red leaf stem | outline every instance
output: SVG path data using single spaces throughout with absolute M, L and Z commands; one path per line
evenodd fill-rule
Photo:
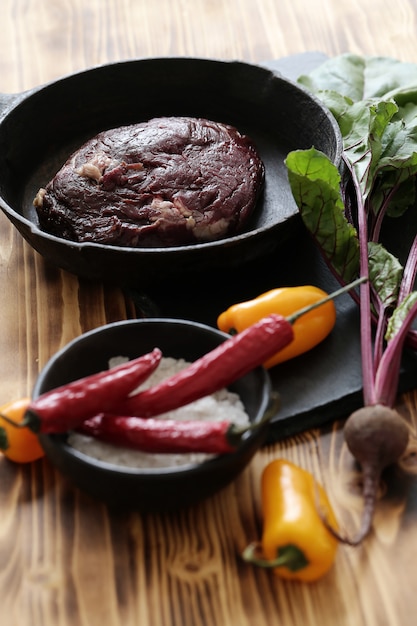
M 360 285 L 360 300 L 359 304 L 360 310 L 361 357 L 362 365 L 363 396 L 365 406 L 374 403 L 375 391 L 373 352 L 371 310 L 370 284 L 369 280 Z M 358 227 L 358 231 L 360 255 L 360 277 L 369 277 L 367 212 L 364 199 L 360 191 L 360 187 L 355 170 L 352 166 L 351 172 L 355 186 L 357 199 Z
M 398 384 L 401 362 L 403 346 L 410 328 L 417 314 L 417 301 L 408 313 L 401 327 L 388 344 L 382 357 L 375 377 L 374 404 L 379 403 L 390 407 L 394 406 L 398 389 Z

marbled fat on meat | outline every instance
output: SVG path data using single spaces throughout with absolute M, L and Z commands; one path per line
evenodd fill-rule
M 137 247 L 175 246 L 220 239 L 240 232 L 252 213 L 262 189 L 264 177 L 264 166 L 252 141 L 232 126 L 199 118 L 167 117 L 105 131 L 90 140 L 74 153 L 44 189 L 40 189 L 34 201 L 42 229 L 59 237 L 78 242 L 94 242 L 113 245 Z

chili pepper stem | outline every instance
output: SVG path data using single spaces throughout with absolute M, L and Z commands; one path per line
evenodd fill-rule
M 353 289 L 368 280 L 368 278 L 364 276 L 359 278 L 352 282 L 338 289 L 327 296 L 316 302 L 300 309 L 291 315 L 286 318 L 289 323 L 293 324 L 298 318 L 311 311 L 321 306 L 327 302 L 334 299 L 339 296 Z
M 15 421 L 9 417 L 1 413 L 0 414 L 0 418 L 12 426 L 16 428 L 21 428 L 28 427 L 30 422 L 30 421 L 25 418 L 20 422 Z
M 0 450 L 4 451 L 5 449 L 6 451 L 9 446 L 9 444 L 7 434 L 4 428 L 0 427 Z
M 280 567 L 287 567 L 290 571 L 295 572 L 306 567 L 308 562 L 303 552 L 298 547 L 293 544 L 288 544 L 277 549 L 277 558 L 272 560 L 268 560 L 262 557 L 260 542 L 253 542 L 247 546 L 242 555 L 243 560 L 257 566 L 270 569 Z

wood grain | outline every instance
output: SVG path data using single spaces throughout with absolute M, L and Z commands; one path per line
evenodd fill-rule
M 239 556 L 243 548 L 261 534 L 259 481 L 264 465 L 280 455 L 308 468 L 325 486 L 344 526 L 352 530 L 358 522 L 361 504 L 357 469 L 345 447 L 338 421 L 328 429 L 311 431 L 263 449 L 233 484 L 200 505 L 169 515 L 144 515 L 115 512 L 75 489 L 44 460 L 22 467 L 0 459 L 0 595 L 2 602 L 1 624 L 12 626 L 239 626 L 282 624 L 289 626 L 415 626 L 414 578 L 417 555 L 417 395 L 413 392 L 399 400 L 399 408 L 411 429 L 411 444 L 399 467 L 385 478 L 371 539 L 360 549 L 341 548 L 331 574 L 313 586 L 286 582 L 245 564 Z M 417 7 L 413 0 L 399 0 L 394 7 L 388 0 L 339 2 L 335 0 L 187 0 L 146 2 L 141 0 L 2 0 L 0 7 L 0 92 L 19 92 L 94 65 L 126 59 L 153 56 L 197 56 L 258 62 L 309 50 L 320 50 L 332 56 L 346 51 L 386 55 L 417 63 L 415 40 Z M 54 352 L 78 334 L 104 323 L 135 316 L 135 308 L 128 296 L 116 288 L 84 281 L 49 265 L 26 244 L 4 216 L 0 214 L 0 283 L 2 288 L 1 327 L 0 394 L 5 401 L 30 392 L 39 370 Z

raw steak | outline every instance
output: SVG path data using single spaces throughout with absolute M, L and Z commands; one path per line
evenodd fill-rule
M 251 140 L 231 126 L 203 119 L 182 117 L 153 118 L 147 122 L 105 131 L 90 140 L 71 156 L 45 189 L 40 189 L 34 201 L 42 230 L 69 240 L 136 247 L 175 246 L 219 239 L 240 232 L 252 212 L 263 186 L 264 166 Z

